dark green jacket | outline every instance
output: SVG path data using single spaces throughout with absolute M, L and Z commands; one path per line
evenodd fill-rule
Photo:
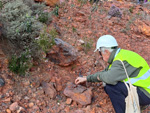
M 118 48 L 114 50 L 111 54 L 108 61 L 109 64 L 113 64 L 112 65 L 110 69 L 108 69 L 109 65 L 107 68 L 100 72 L 98 72 L 92 75 L 88 75 L 87 77 L 87 81 L 90 82 L 101 82 L 97 79 L 97 75 L 99 77 L 101 81 L 105 82 L 107 84 L 115 85 L 119 82 L 117 81 L 121 81 L 125 79 L 126 77 L 127 79 L 125 72 L 125 71 L 120 61 L 115 61 L 113 62 L 114 57 L 116 52 Z M 129 76 L 132 77 L 136 77 L 138 74 L 141 68 L 136 68 L 130 65 L 128 62 L 124 61 L 123 61 Z M 140 90 L 144 92 L 144 94 L 148 96 L 150 99 L 150 94 L 142 88 L 139 87 Z

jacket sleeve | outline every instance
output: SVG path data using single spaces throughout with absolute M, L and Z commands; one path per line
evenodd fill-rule
M 99 77 L 100 80 L 108 84 L 112 84 L 113 85 L 117 84 L 118 81 L 121 81 L 125 79 L 126 77 L 127 79 L 125 72 L 125 71 L 123 67 L 121 62 L 119 61 L 114 61 L 112 64 L 111 68 L 107 70 L 104 70 L 100 72 L 98 72 L 92 75 L 87 76 L 87 81 L 90 82 L 96 82 L 100 81 L 96 78 Z M 123 61 L 126 68 L 127 72 L 130 77 L 134 77 L 137 76 L 141 68 L 136 68 L 130 65 L 128 62 L 124 61 Z

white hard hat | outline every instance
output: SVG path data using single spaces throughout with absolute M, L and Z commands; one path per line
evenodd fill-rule
M 94 52 L 97 52 L 95 51 L 99 50 L 100 47 L 114 47 L 118 46 L 116 39 L 112 36 L 110 35 L 104 35 L 100 37 L 97 42 L 96 48 Z

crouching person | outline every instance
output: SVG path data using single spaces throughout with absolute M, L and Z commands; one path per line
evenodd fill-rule
M 128 80 L 123 66 L 121 62 L 120 63 L 120 59 L 124 64 L 129 76 L 129 78 L 133 86 L 137 87 L 137 91 L 139 98 L 139 102 L 140 106 L 150 105 L 150 68 L 146 61 L 139 55 L 137 53 L 127 50 L 119 48 L 116 40 L 113 36 L 109 35 L 104 35 L 98 39 L 95 52 L 98 51 L 101 58 L 102 56 L 103 60 L 109 64 L 107 68 L 100 72 L 95 73 L 95 74 L 82 77 L 78 77 L 75 81 L 75 84 L 79 84 L 85 82 L 85 81 L 90 82 L 98 82 L 102 81 L 106 83 L 106 85 L 104 88 L 105 92 L 109 95 L 111 101 L 116 113 L 125 113 L 125 107 L 126 103 L 125 102 L 125 98 L 127 97 L 128 93 L 127 89 L 123 81 L 123 80 L 127 82 L 128 84 Z

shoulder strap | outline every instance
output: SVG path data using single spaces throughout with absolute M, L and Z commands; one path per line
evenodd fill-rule
M 120 60 L 119 60 L 122 64 L 125 71 L 126 75 L 128 79 L 129 84 L 132 85 L 130 80 L 126 69 L 124 63 Z M 127 83 L 124 81 L 123 79 L 124 83 Z

